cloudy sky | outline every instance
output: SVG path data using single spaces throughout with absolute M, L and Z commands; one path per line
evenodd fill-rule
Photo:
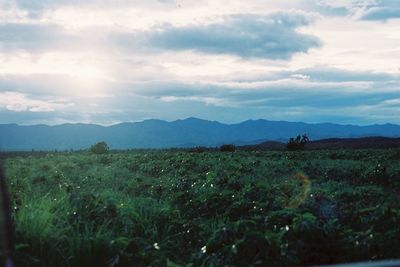
M 97 123 L 107 125 L 125 121 L 138 121 L 150 118 L 170 120 L 193 117 L 233 123 L 249 119 L 259 119 L 316 122 L 332 122 L 346 124 L 400 123 L 400 1 L 396 0 L 116 0 L 0 0 L 0 123 L 38 124 L 57 124 L 69 122 Z

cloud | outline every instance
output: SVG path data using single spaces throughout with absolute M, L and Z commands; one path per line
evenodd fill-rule
M 166 51 L 192 51 L 207 54 L 218 54 L 238 56 L 244 58 L 258 58 L 278 60 L 287 60 L 297 53 L 306 53 L 312 48 L 317 48 L 321 46 L 321 42 L 317 37 L 299 32 L 299 28 L 310 25 L 314 19 L 314 15 L 302 12 L 280 12 L 267 15 L 241 14 L 213 17 L 212 21 L 208 23 L 191 24 L 184 26 L 178 26 L 170 24 L 164 24 L 152 27 L 147 30 L 133 32 L 129 33 L 118 27 L 111 27 L 102 29 L 94 27 L 79 31 L 68 30 L 62 26 L 56 24 L 36 22 L 0 23 L 0 46 L 4 51 L 17 50 L 24 50 L 33 53 L 58 50 L 69 51 L 77 51 L 99 49 L 103 48 L 107 50 L 118 47 L 127 48 L 123 53 L 130 52 L 145 54 L 155 54 Z
M 174 0 L 150 0 L 146 1 L 138 0 L 113 0 L 110 6 L 110 1 L 104 0 L 84 0 L 86 1 L 78 0 L 28 0 L 15 0 L 11 2 L 16 4 L 20 9 L 26 10 L 31 17 L 40 17 L 44 11 L 54 9 L 65 7 L 89 6 L 96 7 L 115 7 L 138 6 L 147 6 L 157 4 L 165 4 L 174 3 Z
M 59 103 L 52 101 L 47 101 L 31 99 L 26 95 L 21 93 L 8 91 L 6 92 L 0 92 L 0 107 L 9 111 L 20 112 L 24 111 L 35 112 L 51 112 L 69 105 L 64 103 Z
M 149 108 L 156 112 L 161 112 L 154 118 L 176 118 L 176 114 L 183 114 L 180 116 L 200 116 L 214 120 L 235 122 L 252 118 L 262 118 L 274 120 L 304 121 L 313 122 L 334 122 L 364 124 L 373 123 L 400 122 L 394 114 L 398 114 L 399 108 L 398 103 L 392 99 L 398 99 L 400 95 L 396 88 L 386 88 L 378 82 L 317 82 L 310 80 L 288 78 L 276 81 L 252 83 L 254 82 L 245 83 L 193 84 L 176 84 L 174 93 L 169 90 L 172 85 L 165 88 L 159 85 L 150 85 L 140 93 L 141 97 L 146 97 L 152 100 L 145 100 Z M 130 102 L 129 98 L 125 97 L 120 103 L 126 102 L 126 106 Z
M 208 110 L 210 117 L 214 116 L 218 118 L 221 115 L 211 114 L 215 111 L 224 112 L 231 112 L 230 120 L 246 117 L 293 120 L 305 120 L 317 122 L 332 121 L 337 121 L 349 123 L 388 122 L 399 123 L 399 120 L 391 115 L 399 109 L 395 100 L 400 98 L 398 87 L 400 80 L 399 76 L 382 73 L 362 72 L 352 72 L 339 69 L 323 67 L 317 67 L 313 69 L 301 69 L 294 71 L 282 71 L 263 79 L 243 81 L 211 82 L 200 82 L 183 84 L 178 82 L 167 84 L 150 83 L 143 87 L 137 94 L 155 100 L 159 100 L 167 104 L 186 107 L 191 112 L 191 106 L 195 106 L 202 111 Z M 374 117 L 374 113 L 380 113 L 379 117 Z M 224 114 L 224 118 L 228 118 L 228 114 Z
M 88 122 L 105 124 L 149 118 L 174 119 L 193 116 L 232 122 L 254 118 L 286 120 L 348 122 L 355 123 L 374 122 L 387 122 L 400 123 L 398 116 L 399 83 L 397 56 L 399 52 L 398 26 L 394 20 L 384 24 L 379 22 L 394 18 L 399 7 L 399 1 L 357 0 L 340 1 L 334 0 L 285 0 L 273 1 L 207 0 L 176 2 L 169 0 L 117 0 L 112 2 L 105 0 L 30 0 L 0 0 L 0 123 L 9 122 L 27 123 Z M 360 22 L 361 18 L 374 21 Z
M 400 7 L 396 8 L 388 7 L 376 7 L 368 10 L 362 17 L 363 20 L 384 20 L 396 18 L 400 18 Z
M 62 27 L 55 25 L 42 24 L 24 23 L 2 23 L 0 26 L 0 47 L 6 51 L 13 49 L 20 49 L 34 51 L 44 51 L 62 45 L 64 46 L 73 44 L 72 36 L 69 36 Z
M 161 96 L 159 99 L 164 102 L 188 101 L 191 102 L 191 101 L 203 103 L 207 106 L 228 107 L 232 106 L 232 104 L 228 103 L 228 102 L 221 98 L 212 97 L 192 96 Z
M 349 10 L 357 8 L 367 8 L 373 6 L 377 4 L 377 0 L 338 0 L 317 0 L 317 1 L 319 5 L 334 8 L 345 8 Z
M 350 0 L 346 1 L 326 0 L 320 0 L 319 3 L 321 6 L 329 8 L 339 10 L 337 9 L 347 10 L 347 13 L 353 15 L 357 18 L 364 20 L 374 20 L 376 21 L 400 18 L 400 2 L 397 0 Z
M 24 91 L 18 92 L 7 91 L 0 94 L 0 118 L 3 122 L 21 122 L 30 124 L 41 122 L 55 123 L 68 122 L 86 122 L 108 124 L 124 121 L 133 121 L 148 118 L 156 118 L 169 120 L 193 116 L 228 122 L 236 122 L 252 118 L 316 122 L 367 123 L 387 122 L 400 123 L 397 117 L 392 115 L 399 111 L 398 101 L 400 94 L 398 88 L 400 77 L 381 73 L 357 72 L 347 72 L 343 70 L 324 67 L 317 67 L 313 69 L 302 69 L 291 71 L 282 71 L 265 78 L 261 77 L 245 81 L 241 80 L 219 81 L 150 81 L 142 83 L 115 84 L 111 86 L 113 94 L 104 98 L 92 98 L 86 95 L 71 96 L 65 101 L 60 100 L 61 96 L 47 97 L 29 93 L 30 87 L 23 87 Z M 53 83 L 54 92 L 58 93 L 64 85 Z M 7 87 L 12 86 L 12 81 L 8 80 Z M 20 80 L 23 78 L 13 77 L 12 80 Z M 44 79 L 41 75 L 36 79 Z
M 370 82 L 381 82 L 396 81 L 400 81 L 399 75 L 390 74 L 386 73 L 379 72 L 365 71 L 352 71 L 336 68 L 321 66 L 317 67 L 297 70 L 294 74 L 304 75 L 315 81 L 324 82 L 355 82 L 359 81 Z
M 242 57 L 257 58 L 280 59 L 289 59 L 293 54 L 301 52 L 306 53 L 309 49 L 321 46 L 321 43 L 317 37 L 297 32 L 298 27 L 306 26 L 311 23 L 312 17 L 305 14 L 292 12 L 293 13 L 276 13 L 264 16 L 248 14 L 225 16 L 217 22 L 213 22 L 209 24 L 181 26 L 163 25 L 154 28 L 149 32 L 143 33 L 146 43 L 150 46 L 154 46 L 162 49 L 175 51 L 190 50 L 204 53 L 219 54 L 228 54 Z
M 19 7 L 29 10 L 42 9 L 51 7 L 62 6 L 75 6 L 80 4 L 93 5 L 99 5 L 102 6 L 111 4 L 108 0 L 84 0 L 86 1 L 78 0 L 28 0 L 30 1 L 22 0 L 15 0 L 15 1 Z M 173 0 L 152 0 L 148 1 L 136 0 L 114 0 L 112 4 L 119 6 L 121 5 L 126 6 L 132 4 L 139 5 L 144 2 L 150 2 L 157 3 L 155 2 L 167 3 L 176 2 Z

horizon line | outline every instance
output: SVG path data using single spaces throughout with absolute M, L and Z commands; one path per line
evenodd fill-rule
M 132 124 L 141 123 L 149 121 L 159 121 L 168 123 L 172 123 L 181 121 L 194 120 L 204 121 L 217 123 L 225 125 L 238 125 L 246 122 L 255 121 L 279 122 L 292 123 L 301 123 L 315 125 L 326 124 L 330 124 L 344 126 L 369 127 L 367 126 L 383 126 L 385 125 L 400 126 L 400 124 L 390 123 L 389 122 L 385 123 L 360 124 L 356 124 L 348 123 L 349 124 L 330 122 L 313 122 L 297 121 L 275 120 L 271 120 L 262 118 L 254 119 L 252 118 L 238 122 L 234 123 L 220 122 L 222 121 L 204 119 L 202 118 L 190 116 L 191 117 L 187 117 L 179 119 L 169 120 L 154 118 L 146 118 L 142 120 L 134 121 L 126 121 L 116 122 L 109 124 L 104 124 L 88 122 L 69 122 L 54 124 L 47 124 L 43 123 L 31 124 L 7 123 L 0 123 L 0 125 L 15 125 L 24 127 L 35 126 L 43 126 L 54 127 L 68 125 L 90 125 L 103 127 L 107 128 L 123 124 Z

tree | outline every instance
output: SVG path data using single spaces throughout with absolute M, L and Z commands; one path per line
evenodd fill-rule
M 109 148 L 106 142 L 102 141 L 95 144 L 90 147 L 89 151 L 95 154 L 104 154 L 108 153 L 109 149 Z
M 301 135 L 299 135 L 295 138 L 290 138 L 287 144 L 286 145 L 287 150 L 293 151 L 296 150 L 303 150 L 305 146 L 305 144 L 309 142 L 309 139 L 307 135 L 305 134 Z

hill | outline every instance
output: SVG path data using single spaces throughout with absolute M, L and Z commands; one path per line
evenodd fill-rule
M 366 137 L 364 138 L 347 138 L 343 139 L 335 138 L 313 141 L 306 145 L 306 149 L 339 149 L 343 148 L 360 149 L 369 149 L 374 148 L 372 149 L 389 148 L 400 148 L 400 138 L 376 137 Z
M 330 149 L 375 149 L 396 148 L 400 148 L 400 138 L 393 138 L 377 136 L 372 137 L 350 138 L 333 138 L 311 141 L 305 145 L 305 150 Z M 254 145 L 250 145 L 240 146 L 241 149 L 246 150 L 284 150 L 286 147 L 286 143 L 282 142 L 272 141 L 267 141 Z
M 91 124 L 65 124 L 52 126 L 44 125 L 21 126 L 16 124 L 0 124 L 0 149 L 10 151 L 20 150 L 24 151 L 33 150 L 53 150 L 84 149 L 99 141 L 106 141 L 112 149 L 145 148 L 159 148 L 205 146 L 211 147 L 220 145 L 224 143 L 233 143 L 237 145 L 248 145 L 257 144 L 267 140 L 272 141 L 286 142 L 287 139 L 301 133 L 307 133 L 311 140 L 316 140 L 332 138 L 349 138 L 375 136 L 394 137 L 400 137 L 400 126 L 392 124 L 362 126 L 333 124 L 331 123 L 311 124 L 300 122 L 294 122 L 259 120 L 250 120 L 235 124 L 226 124 L 214 121 L 210 121 L 194 118 L 183 119 L 170 122 L 155 119 L 131 123 L 123 123 L 110 126 L 103 126 Z

